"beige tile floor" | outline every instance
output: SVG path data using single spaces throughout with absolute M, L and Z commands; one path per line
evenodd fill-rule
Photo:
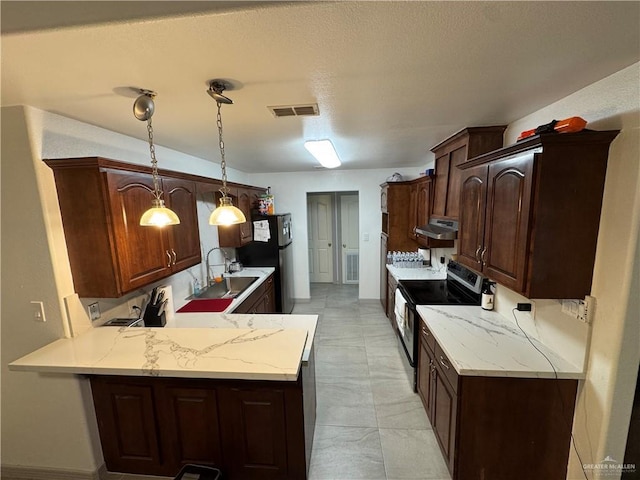
M 314 313 L 320 316 L 316 335 L 317 419 L 311 462 L 309 480 L 399 480 L 403 479 L 451 480 L 419 397 L 411 390 L 403 368 L 394 333 L 378 301 L 358 301 L 358 285 L 312 284 L 310 302 L 296 304 L 293 314 Z M 111 474 L 107 480 L 165 480 L 159 477 Z

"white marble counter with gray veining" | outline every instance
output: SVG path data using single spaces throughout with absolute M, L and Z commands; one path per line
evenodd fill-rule
M 581 379 L 585 378 L 584 370 L 571 364 L 560 355 L 536 339 L 532 338 L 533 346 L 518 327 L 514 319 L 509 319 L 493 311 L 486 311 L 477 306 L 417 306 L 418 313 L 448 357 L 458 374 L 473 376 L 496 376 L 530 378 L 552 378 Z M 545 359 L 542 353 L 550 360 Z
M 246 380 L 278 380 L 293 381 L 297 379 L 308 334 L 307 329 L 299 328 L 154 328 L 128 327 L 98 327 L 74 338 L 57 340 L 9 364 L 11 370 L 81 374 L 181 377 L 198 378 L 222 378 Z
M 166 328 L 231 328 L 254 329 L 302 329 L 307 331 L 307 339 L 301 360 L 308 361 L 315 335 L 318 319 L 318 315 L 307 314 L 303 315 L 287 314 L 237 314 L 215 313 L 176 313 L 173 319 L 167 320 Z

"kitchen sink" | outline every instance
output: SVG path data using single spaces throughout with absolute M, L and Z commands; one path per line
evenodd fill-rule
M 214 299 L 235 298 L 241 294 L 260 277 L 225 277 L 222 282 L 213 284 L 202 290 L 197 295 L 193 295 L 187 298 L 187 300 L 210 299 Z

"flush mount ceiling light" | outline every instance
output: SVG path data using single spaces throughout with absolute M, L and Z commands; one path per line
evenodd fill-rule
M 220 190 L 222 196 L 219 201 L 219 205 L 211 214 L 209 221 L 210 225 L 227 226 L 246 222 L 246 218 L 241 210 L 233 206 L 231 197 L 228 196 L 229 189 L 227 185 L 225 150 L 223 138 L 223 130 L 221 112 L 221 104 L 233 104 L 232 100 L 223 95 L 224 90 L 228 88 L 228 84 L 221 80 L 212 80 L 207 93 L 216 101 L 217 107 L 217 123 L 219 139 L 219 146 L 221 157 L 222 180 L 223 184 Z
M 153 137 L 152 117 L 155 109 L 154 100 L 156 93 L 150 90 L 140 89 L 140 94 L 135 101 L 133 107 L 134 116 L 139 120 L 147 122 L 148 139 L 151 159 L 153 184 L 153 194 L 152 207 L 145 211 L 141 217 L 139 222 L 141 226 L 151 226 L 162 227 L 168 225 L 172 225 L 181 224 L 178 216 L 171 210 L 165 206 L 162 198 L 162 192 L 159 185 L 159 179 Z
M 335 168 L 341 165 L 341 162 L 335 150 L 331 141 L 327 139 L 322 140 L 312 141 L 306 141 L 303 146 L 318 160 L 321 165 L 327 168 Z

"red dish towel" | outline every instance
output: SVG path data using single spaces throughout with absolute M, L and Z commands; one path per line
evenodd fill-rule
M 177 310 L 177 313 L 209 312 L 222 312 L 230 305 L 233 300 L 231 297 L 226 299 L 207 299 L 193 300 Z

